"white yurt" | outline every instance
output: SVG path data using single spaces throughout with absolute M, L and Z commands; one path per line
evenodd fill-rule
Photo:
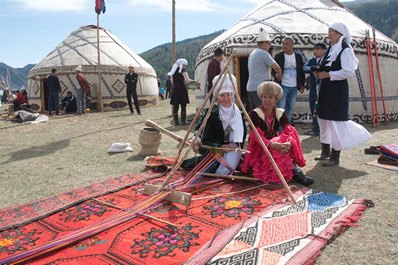
M 102 107 L 104 111 L 127 109 L 126 86 L 124 82 L 124 77 L 128 70 L 128 66 L 132 65 L 139 78 L 137 85 L 137 92 L 139 99 L 139 104 L 143 106 L 158 103 L 158 89 L 156 72 L 151 65 L 135 53 L 107 29 L 99 28 L 100 66 L 98 70 L 97 26 L 91 25 L 83 26 L 74 31 L 41 61 L 32 68 L 28 75 L 28 94 L 29 100 L 35 110 L 43 112 L 47 109 L 48 94 L 45 81 L 53 68 L 57 68 L 62 90 L 61 97 L 66 95 L 66 91 L 71 91 L 75 96 L 77 81 L 75 77 L 75 69 L 78 65 L 82 65 L 82 70 L 90 84 L 92 101 L 91 108 L 97 107 L 98 99 L 99 94 L 102 99 Z
M 365 30 L 369 30 L 372 38 L 372 26 L 363 21 L 343 6 L 339 1 L 327 0 L 266 0 L 261 3 L 238 22 L 204 47 L 199 54 L 196 61 L 195 78 L 204 86 L 206 83 L 207 67 L 216 48 L 223 48 L 227 56 L 233 54 L 234 58 L 232 68 L 235 75 L 238 79 L 238 84 L 241 95 L 244 99 L 246 92 L 246 85 L 248 77 L 247 64 L 248 55 L 256 48 L 259 29 L 264 28 L 272 38 L 273 55 L 281 51 L 283 37 L 290 36 L 294 38 L 296 51 L 301 51 L 307 60 L 312 57 L 312 50 L 315 43 L 322 42 L 328 45 L 328 26 L 336 22 L 343 22 L 350 28 L 352 37 L 352 45 L 356 55 L 360 62 L 355 77 L 349 78 L 350 94 L 350 103 L 349 112 L 352 120 L 362 123 L 370 123 L 372 119 L 372 101 L 369 75 L 367 48 L 365 40 Z M 380 32 L 376 30 L 377 47 L 384 99 L 388 120 L 398 120 L 398 85 L 396 78 L 398 63 L 397 43 Z M 305 120 L 309 114 L 308 91 L 298 95 L 293 120 Z M 376 67 L 375 55 L 373 55 L 373 70 L 376 84 L 377 106 L 380 120 L 384 119 L 382 100 Z M 206 89 L 202 87 L 196 96 L 198 107 L 202 103 Z

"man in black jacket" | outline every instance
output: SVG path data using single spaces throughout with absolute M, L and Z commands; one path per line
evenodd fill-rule
M 288 117 L 289 122 L 292 122 L 292 117 L 297 95 L 297 90 L 299 90 L 302 94 L 304 90 L 305 78 L 305 74 L 303 68 L 304 65 L 302 56 L 293 50 L 294 43 L 294 39 L 291 37 L 285 37 L 283 41 L 282 47 L 283 51 L 275 55 L 275 60 L 281 68 L 282 72 L 282 78 L 281 85 L 283 89 L 283 98 L 277 103 L 278 107 L 284 109 Z M 276 79 L 280 80 L 279 74 L 275 74 Z
M 126 93 L 127 91 L 127 98 L 128 104 L 131 114 L 134 114 L 134 110 L 132 106 L 131 96 L 132 97 L 133 97 L 134 104 L 137 111 L 138 115 L 141 115 L 136 88 L 138 80 L 138 75 L 134 72 L 134 68 L 133 66 L 129 66 L 129 71 L 126 75 L 125 78 L 125 83 L 127 86 Z
M 59 108 L 60 103 L 59 100 L 59 96 L 61 92 L 61 88 L 59 79 L 57 75 L 58 75 L 58 73 L 57 69 L 52 69 L 52 73 L 48 76 L 47 81 L 47 85 L 49 93 L 48 110 L 49 115 L 52 115 L 52 111 L 54 104 L 55 106 L 56 115 L 60 115 Z

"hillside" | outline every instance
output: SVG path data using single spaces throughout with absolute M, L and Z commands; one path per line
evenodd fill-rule
M 194 69 L 196 58 L 202 48 L 208 43 L 223 32 L 225 30 L 221 30 L 208 35 L 199 36 L 195 38 L 187 39 L 176 43 L 177 47 L 177 51 L 176 58 L 183 58 L 187 59 L 188 63 L 188 73 L 191 78 L 195 77 L 194 76 Z M 158 77 L 160 78 L 163 85 L 167 77 L 167 73 L 171 70 L 172 65 L 171 58 L 171 43 L 167 43 L 156 47 L 143 53 L 139 54 L 141 57 L 154 67 Z
M 358 1 L 344 3 L 346 7 L 363 20 L 370 24 L 375 26 L 378 30 L 382 32 L 386 35 L 390 37 L 396 42 L 398 42 L 398 0 L 361 0 L 363 1 L 356 0 Z
M 14 90 L 20 89 L 23 86 L 27 86 L 26 82 L 29 71 L 33 68 L 34 64 L 29 64 L 22 68 L 13 68 L 9 66 L 4 63 L 0 62 L 0 80 L 2 80 L 1 76 L 2 77 L 6 78 L 7 74 L 7 68 L 9 69 L 10 77 L 10 87 Z

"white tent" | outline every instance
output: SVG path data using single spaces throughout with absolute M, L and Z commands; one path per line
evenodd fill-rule
M 295 48 L 303 53 L 307 59 L 311 58 L 313 45 L 318 42 L 322 42 L 328 45 L 328 26 L 335 22 L 343 22 L 350 28 L 353 39 L 352 44 L 357 57 L 360 61 L 356 77 L 349 78 L 350 94 L 350 118 L 361 123 L 370 122 L 372 110 L 367 52 L 365 40 L 365 30 L 372 32 L 372 27 L 363 21 L 348 10 L 338 1 L 326 0 L 267 0 L 260 4 L 233 26 L 205 46 L 198 55 L 196 63 L 195 78 L 200 81 L 203 87 L 196 97 L 198 106 L 200 105 L 204 97 L 207 71 L 208 64 L 216 48 L 223 48 L 227 55 L 234 54 L 233 72 L 237 76 L 239 89 L 244 97 L 248 75 L 247 70 L 247 58 L 256 46 L 259 28 L 264 28 L 272 37 L 273 55 L 281 50 L 283 37 L 290 36 L 295 39 Z M 398 66 L 397 44 L 377 30 L 376 34 L 383 90 L 388 118 L 394 120 L 398 119 L 398 86 L 396 80 L 396 74 Z M 304 119 L 309 111 L 308 100 L 308 91 L 303 94 L 299 93 L 293 118 L 298 121 Z M 379 117 L 383 118 L 381 113 L 383 113 L 376 71 L 375 67 L 374 73 L 378 98 L 378 109 Z M 374 58 L 372 63 L 376 65 Z
M 52 68 L 57 68 L 62 90 L 61 96 L 65 95 L 67 90 L 76 95 L 76 85 L 77 83 L 74 70 L 78 65 L 82 65 L 82 69 L 91 85 L 92 100 L 97 101 L 98 70 L 97 37 L 97 27 L 92 25 L 80 27 L 78 30 L 74 31 L 40 62 L 32 68 L 28 75 L 28 95 L 30 103 L 32 103 L 34 109 L 44 111 L 47 107 L 47 94 L 44 80 L 51 72 Z M 139 76 L 137 87 L 137 91 L 140 105 L 154 104 L 158 104 L 158 89 L 156 72 L 147 62 L 135 53 L 108 30 L 101 27 L 99 31 L 100 51 L 101 95 L 104 110 L 116 110 L 127 108 L 126 90 L 126 86 L 124 82 L 124 76 L 128 70 L 128 65 L 133 65 L 136 72 Z

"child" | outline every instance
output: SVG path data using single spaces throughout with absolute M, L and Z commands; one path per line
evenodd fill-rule
M 164 89 L 161 85 L 159 88 L 159 95 L 162 101 L 163 99 L 164 101 L 166 92 L 165 87 Z

